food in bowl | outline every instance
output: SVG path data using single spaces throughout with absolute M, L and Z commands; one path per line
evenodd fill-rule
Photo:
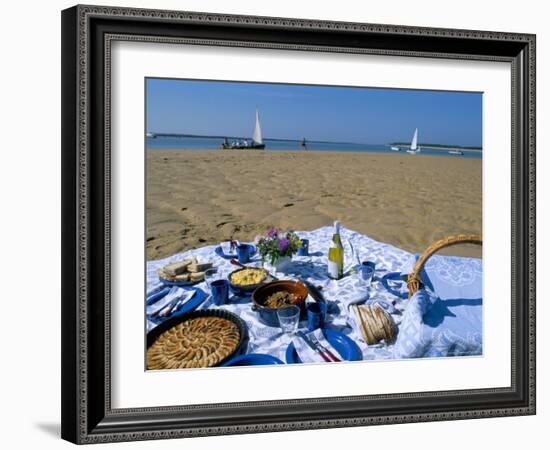
M 270 303 L 271 305 L 290 300 L 290 297 L 283 293 L 286 292 L 294 295 L 294 305 L 298 306 L 303 314 L 305 311 L 305 301 L 309 292 L 304 283 L 299 280 L 278 280 L 262 284 L 252 292 L 252 303 L 251 307 L 258 315 L 261 322 L 268 326 L 275 327 L 279 327 L 279 321 L 277 313 L 280 309 L 290 305 L 284 305 L 281 307 L 271 307 L 266 304 L 267 300 L 275 294 L 283 291 L 282 298 L 280 293 L 271 299 Z
M 276 309 L 281 308 L 298 303 L 302 299 L 297 295 L 286 290 L 282 290 L 274 293 L 268 296 L 264 304 L 268 308 Z
M 182 322 L 162 333 L 147 350 L 147 369 L 152 370 L 207 367 L 214 366 L 234 352 L 238 347 L 240 340 L 240 333 L 236 324 L 230 320 L 224 318 L 211 316 L 195 318 Z
M 262 269 L 248 268 L 234 272 L 230 277 L 230 280 L 233 285 L 241 287 L 253 286 L 259 284 L 265 280 L 268 274 Z

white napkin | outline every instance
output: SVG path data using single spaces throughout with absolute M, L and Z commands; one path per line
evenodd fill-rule
M 299 357 L 303 363 L 309 363 L 326 362 L 321 355 L 317 352 L 310 348 L 304 340 L 297 336 L 293 338 L 293 343 L 297 353 Z M 338 358 L 342 359 L 338 352 L 331 345 L 325 338 L 323 334 L 321 329 L 317 329 L 312 332 L 306 334 L 308 337 L 312 335 L 317 338 L 319 342 L 324 348 L 328 349 Z
M 441 349 L 445 347 L 443 345 L 444 339 L 439 342 L 432 342 L 427 332 L 425 334 L 423 318 L 427 311 L 431 308 L 438 298 L 426 289 L 419 289 L 411 298 L 408 303 L 393 351 L 396 359 L 425 357 L 429 351 L 435 347 Z M 453 336 L 458 337 L 454 332 Z
M 157 326 L 158 324 L 148 319 L 147 318 L 146 325 L 146 331 L 147 333 Z
M 147 315 L 153 315 L 157 313 L 169 303 L 173 300 L 179 298 L 183 299 L 183 303 L 185 303 L 191 299 L 195 295 L 196 291 L 194 290 L 186 290 L 176 286 L 174 286 L 165 297 L 154 303 L 146 308 Z
M 228 255 L 235 254 L 236 252 L 236 247 L 231 252 L 231 241 L 225 241 L 220 243 L 220 246 L 222 250 L 222 253 L 227 256 Z M 239 245 L 241 243 L 238 241 L 234 241 L 236 246 Z
M 350 311 L 352 305 L 367 303 L 371 295 L 367 292 L 359 295 L 347 301 L 340 303 L 343 303 L 348 311 Z

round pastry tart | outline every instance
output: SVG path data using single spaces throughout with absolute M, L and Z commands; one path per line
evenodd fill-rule
M 184 315 L 178 323 L 162 324 L 163 331 L 154 329 L 156 336 L 151 336 L 150 343 L 146 354 L 147 369 L 154 370 L 189 368 L 212 367 L 218 365 L 236 354 L 244 340 L 243 322 L 237 317 L 226 311 L 212 311 L 205 310 Z

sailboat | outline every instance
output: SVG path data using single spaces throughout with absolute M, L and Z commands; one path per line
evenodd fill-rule
M 265 145 L 263 142 L 262 136 L 258 109 L 256 107 L 256 119 L 255 126 L 252 137 L 251 141 L 246 139 L 242 140 L 237 140 L 230 143 L 226 137 L 221 147 L 223 149 L 265 149 Z
M 410 147 L 407 151 L 407 153 L 411 154 L 415 154 L 419 152 L 420 150 L 417 145 L 418 137 L 418 128 L 416 128 L 414 133 Z

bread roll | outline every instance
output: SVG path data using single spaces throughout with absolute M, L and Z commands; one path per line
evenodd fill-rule
M 395 324 L 392 318 L 380 305 L 375 304 L 373 305 L 355 305 L 352 309 L 355 313 L 356 318 L 363 338 L 368 345 L 376 344 L 383 340 L 387 343 L 392 341 L 395 337 Z
M 194 262 L 190 259 L 186 260 L 180 261 L 179 262 L 171 263 L 163 267 L 163 272 L 170 276 L 175 276 L 183 273 L 187 271 L 188 266 L 189 266 Z
M 195 262 L 190 264 L 187 268 L 188 271 L 192 273 L 203 272 L 212 267 L 214 265 L 211 263 L 205 263 L 199 264 L 199 263 L 195 261 Z

